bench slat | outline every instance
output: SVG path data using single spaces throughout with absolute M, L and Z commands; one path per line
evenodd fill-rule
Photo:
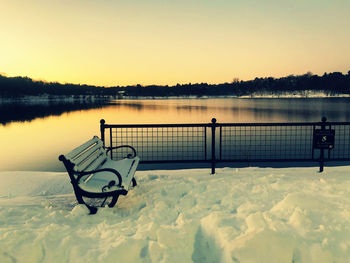
M 75 157 L 76 158 L 71 159 L 71 162 L 78 166 L 79 166 L 83 163 L 88 159 L 90 159 L 90 156 L 97 156 L 101 154 L 100 151 L 102 147 L 102 143 L 96 143 L 96 144 L 89 148 L 84 151 Z
M 72 150 L 72 151 L 65 155 L 66 158 L 69 159 L 73 159 L 82 152 L 93 145 L 96 144 L 101 141 L 97 136 L 94 136 L 93 138 L 80 146 Z
M 107 157 L 106 157 L 105 153 L 100 152 L 102 153 L 101 154 L 94 162 L 90 163 L 91 164 L 84 169 L 90 171 L 95 170 L 100 167 L 102 163 L 106 161 Z
M 100 150 L 96 151 L 88 157 L 88 158 L 78 165 L 76 165 L 74 166 L 74 170 L 79 172 L 87 170 L 91 171 L 95 169 L 101 165 L 107 158 L 105 153 L 103 150 Z

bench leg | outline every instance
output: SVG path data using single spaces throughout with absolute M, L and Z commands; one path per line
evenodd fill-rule
M 91 215 L 92 214 L 96 214 L 98 209 L 95 207 L 89 205 L 85 203 L 86 206 L 89 210 Z
M 108 206 L 110 207 L 114 207 L 118 200 L 119 196 L 119 194 L 114 196 L 113 196 L 112 200 L 109 204 Z
M 78 189 L 72 182 L 73 186 L 74 193 L 79 204 L 85 204 L 84 200 L 83 199 L 81 194 L 80 193 L 79 189 Z
M 133 176 L 132 181 L 132 187 L 138 186 L 137 185 L 137 183 L 135 178 Z
M 82 196 L 79 192 L 79 189 L 77 189 L 73 187 L 74 189 L 75 195 L 77 200 L 79 204 L 84 204 L 89 210 L 91 215 L 92 214 L 96 214 L 98 209 L 95 207 L 89 205 L 84 201 Z

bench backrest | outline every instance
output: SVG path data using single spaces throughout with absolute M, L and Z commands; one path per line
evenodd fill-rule
M 106 151 L 103 146 L 103 142 L 95 135 L 93 138 L 80 146 L 74 149 L 69 153 L 65 155 L 65 158 L 70 161 L 74 165 L 73 170 L 77 172 L 88 171 L 92 171 L 96 169 L 102 165 L 107 159 Z

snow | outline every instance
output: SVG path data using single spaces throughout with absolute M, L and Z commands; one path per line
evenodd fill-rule
M 281 99 L 286 98 L 346 98 L 350 97 L 350 94 L 338 93 L 340 94 L 331 94 L 324 91 L 306 90 L 299 91 L 265 91 L 253 92 L 252 94 L 240 96 L 238 95 L 219 95 L 201 96 L 197 95 L 183 96 L 166 96 L 168 97 L 160 96 L 128 96 L 124 95 L 117 100 L 124 100 L 122 99 L 131 100 L 139 99 L 144 100 L 151 100 L 158 99 L 156 100 L 173 99 L 199 99 L 222 98 L 238 98 L 242 99 L 261 98 L 277 98 Z
M 208 169 L 196 169 L 165 171 L 136 171 L 138 186 L 131 190 L 127 196 L 121 196 L 115 208 L 101 208 L 96 215 L 89 215 L 86 206 L 77 205 L 67 174 L 48 172 L 0 172 L 0 262 L 196 262 L 347 262 L 350 257 L 350 167 L 327 167 L 321 175 L 316 167 L 300 168 L 219 168 L 214 176 Z
M 307 90 L 303 90 L 299 91 L 294 91 L 276 92 L 270 91 L 272 92 L 266 92 L 268 91 L 262 92 L 255 92 L 250 95 L 242 96 L 239 97 L 242 98 L 292 98 L 345 98 L 350 97 L 350 94 L 330 94 L 323 91 Z

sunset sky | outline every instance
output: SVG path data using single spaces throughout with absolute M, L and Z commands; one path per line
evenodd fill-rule
M 152 84 L 171 85 L 178 83 L 199 82 L 217 83 L 230 82 L 235 78 L 246 80 L 258 77 L 297 75 L 310 71 L 321 76 L 325 72 L 341 71 L 346 74 L 350 69 L 350 0 L 344 0 L 146 0 L 127 0 L 0 0 L 0 73 L 10 76 L 27 76 L 37 80 L 53 81 L 111 86 L 116 85 Z

